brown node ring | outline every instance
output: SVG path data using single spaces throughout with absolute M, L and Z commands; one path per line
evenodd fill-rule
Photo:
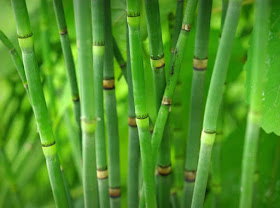
M 105 170 L 97 170 L 97 178 L 100 179 L 104 179 L 108 178 L 108 173 L 107 169 L 103 169 Z
M 128 125 L 132 127 L 137 127 L 136 118 L 134 117 L 128 117 Z
M 182 28 L 181 29 L 187 32 L 189 32 L 191 29 L 191 24 L 182 24 Z
M 196 176 L 196 171 L 185 171 L 184 173 L 186 183 L 187 182 L 195 182 Z
M 163 105 L 170 106 L 172 103 L 172 99 L 171 98 L 163 97 L 162 102 Z
M 59 34 L 60 32 L 60 35 L 64 35 L 68 33 L 67 28 L 63 28 L 65 29 L 60 30 Z
M 112 198 L 119 198 L 121 195 L 121 188 L 119 187 L 115 188 L 109 188 L 109 196 Z
M 159 166 L 158 165 L 157 172 L 158 174 L 162 176 L 168 176 L 171 172 L 171 165 L 169 165 L 165 167 Z
M 207 69 L 208 61 L 207 57 L 206 59 L 203 59 L 193 58 L 193 69 L 199 71 L 203 71 Z
M 103 82 L 103 86 L 104 90 L 111 90 L 115 88 L 115 82 L 114 78 L 110 79 L 104 79 Z

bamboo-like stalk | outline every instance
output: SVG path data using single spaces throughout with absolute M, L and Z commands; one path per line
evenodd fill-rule
M 187 5 L 180 34 L 177 42 L 173 57 L 170 63 L 170 68 L 169 72 L 170 72 L 169 78 L 163 97 L 154 128 L 152 139 L 152 145 L 154 157 L 155 158 L 157 154 L 160 145 L 164 130 L 165 125 L 167 121 L 170 108 L 172 101 L 173 96 L 178 78 L 181 66 L 183 56 L 186 49 L 187 42 L 191 28 L 192 22 L 193 24 L 194 15 L 197 5 L 198 0 L 190 0 Z
M 92 16 L 93 43 L 93 66 L 94 70 L 95 96 L 95 114 L 97 119 L 96 124 L 96 133 L 95 131 L 96 145 L 97 174 L 99 191 L 99 206 L 105 208 L 109 207 L 108 177 L 107 165 L 106 152 L 105 135 L 104 118 L 103 93 L 103 74 L 105 43 L 104 31 L 105 29 L 104 21 L 105 9 L 105 0 L 91 0 Z
M 15 16 L 18 36 L 19 44 L 22 51 L 23 62 L 25 70 L 27 80 L 29 88 L 29 92 L 33 109 L 35 116 L 43 150 L 46 160 L 49 176 L 54 197 L 57 207 L 69 207 L 68 201 L 60 168 L 60 163 L 57 154 L 56 145 L 49 116 L 41 83 L 40 78 L 38 67 L 35 56 L 34 51 L 33 34 L 31 30 L 29 18 L 25 2 L 24 0 L 11 0 L 12 4 L 13 11 Z
M 139 171 L 140 153 L 139 140 L 138 131 L 136 123 L 136 119 L 134 103 L 133 92 L 132 80 L 131 69 L 131 63 L 129 47 L 129 41 L 128 32 L 127 34 L 127 72 L 128 94 L 128 126 L 129 130 L 128 135 L 129 140 L 128 143 L 128 168 L 127 185 L 127 189 L 128 207 L 138 207 L 139 203 Z
M 184 195 L 183 198 L 183 207 L 191 207 L 191 203 L 196 176 L 197 165 L 198 161 L 200 140 L 200 134 L 202 129 L 202 125 L 204 106 L 203 102 L 204 98 L 204 87 L 206 71 L 207 67 L 208 55 L 208 48 L 210 25 L 211 14 L 212 4 L 212 0 L 199 0 L 198 10 L 197 27 L 195 42 L 195 47 L 193 63 L 193 69 L 192 84 L 191 95 L 190 112 L 188 132 L 188 137 L 186 150 L 185 169 Z
M 0 30 L 0 39 L 7 49 L 8 49 L 12 59 L 23 85 L 26 90 L 27 93 L 28 91 L 28 86 L 25 73 L 23 64 L 21 59 L 18 53 L 15 48 L 11 42 L 3 32 L 4 31 Z
M 111 4 L 110 0 L 105 0 L 105 40 L 106 44 L 105 49 L 104 76 L 103 74 L 103 85 L 105 100 L 105 113 L 107 133 L 108 138 L 109 160 L 109 186 L 110 204 L 112 208 L 116 207 L 120 207 L 121 188 L 120 177 L 120 169 L 119 146 L 119 142 L 118 121 L 116 105 L 115 87 L 114 68 L 114 64 L 113 60 L 114 56 L 113 49 L 113 42 L 111 16 Z
M 239 207 L 242 208 L 248 207 L 252 207 L 254 175 L 256 167 L 257 153 L 260 129 L 260 125 L 262 112 L 262 96 L 264 85 L 264 78 L 266 62 L 266 55 L 268 38 L 269 30 L 269 26 L 270 0 L 257 0 L 256 5 L 255 22 L 253 34 L 252 66 L 252 73 L 251 80 L 252 86 L 250 94 L 250 104 L 249 111 L 247 117 L 247 124 L 243 154 L 242 166 L 241 189 L 241 195 Z
M 118 46 L 116 41 L 114 37 L 113 38 L 113 50 L 114 56 L 116 59 L 118 63 L 120 68 L 121 68 L 122 74 L 124 77 L 126 81 L 127 82 L 128 82 L 127 77 L 127 64 L 124 59 Z
M 69 80 L 72 99 L 75 118 L 78 127 L 79 133 L 80 134 L 81 134 L 81 130 L 80 117 L 81 114 L 80 109 L 80 100 L 77 81 L 75 70 L 75 68 L 69 37 L 67 29 L 67 26 L 65 18 L 62 0 L 53 0 L 54 9 L 60 36 L 60 40 L 66 68 L 68 80 Z
M 83 169 L 82 173 L 83 177 L 84 204 L 86 208 L 93 207 L 98 207 L 98 191 L 97 180 L 96 163 L 95 140 L 95 130 L 96 126 L 94 106 L 95 102 L 93 83 L 94 83 L 94 75 L 92 66 L 93 61 L 92 48 L 92 34 L 90 0 L 81 1 L 79 0 L 74 0 L 74 8 L 76 31 L 78 54 L 78 67 L 80 75 L 81 91 L 81 112 L 82 144 L 82 149 Z
M 131 60 L 132 81 L 133 87 L 133 93 L 135 105 L 136 121 L 138 129 L 139 137 L 140 148 L 142 163 L 143 187 L 146 202 L 146 206 L 150 208 L 154 208 L 157 206 L 156 203 L 155 180 L 154 175 L 154 159 L 152 153 L 151 136 L 149 130 L 149 116 L 147 113 L 146 105 L 145 86 L 143 66 L 142 51 L 141 41 L 140 36 L 140 8 L 139 1 L 129 0 L 127 2 L 127 19 L 129 31 L 129 40 Z
M 204 117 L 203 128 L 201 138 L 201 142 L 198 165 L 194 190 L 192 201 L 192 208 L 199 208 L 203 207 L 208 176 L 212 149 L 216 134 L 216 127 L 218 114 L 222 98 L 223 90 L 223 86 L 225 81 L 232 48 L 236 30 L 238 23 L 242 1 L 243 0 L 231 0 L 229 4 L 228 11 L 226 17 L 221 39 L 219 45 L 216 59 L 212 76 L 208 95 L 206 105 Z
M 161 101 L 164 91 L 166 83 L 165 74 L 165 62 L 163 48 L 160 19 L 159 4 L 158 0 L 145 0 L 146 15 L 148 32 L 149 42 L 150 56 L 150 60 L 153 73 L 155 88 L 156 111 L 158 111 L 160 106 Z M 155 162 L 157 159 L 157 187 L 158 207 L 169 207 L 170 185 L 171 162 L 170 155 L 170 138 L 169 125 L 167 124 L 165 128 L 159 151 L 158 158 L 154 158 Z
M 41 16 L 40 23 L 42 51 L 42 56 L 43 64 L 42 66 L 44 74 L 46 78 L 47 92 L 49 95 L 48 106 L 49 104 L 48 108 L 51 114 L 52 118 L 54 118 L 56 114 L 56 101 L 55 97 L 56 97 L 55 89 L 53 81 L 53 71 L 51 65 L 52 65 L 51 60 L 50 54 L 51 52 L 49 27 L 48 6 L 47 0 L 41 0 L 41 13 L 40 11 Z

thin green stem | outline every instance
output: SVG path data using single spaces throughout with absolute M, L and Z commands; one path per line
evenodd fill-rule
M 188 132 L 188 137 L 186 150 L 185 169 L 185 181 L 184 186 L 183 207 L 191 207 L 193 193 L 199 153 L 200 137 L 202 126 L 204 106 L 203 99 L 204 101 L 204 90 L 205 76 L 207 67 L 208 57 L 208 48 L 210 25 L 211 14 L 212 4 L 212 0 L 199 0 L 198 10 L 197 27 L 195 42 L 195 47 L 193 63 L 193 71 L 192 84 L 191 95 L 190 112 Z
M 81 91 L 81 116 L 82 138 L 82 148 L 83 170 L 82 172 L 83 178 L 84 204 L 86 208 L 93 207 L 98 207 L 98 191 L 97 180 L 96 163 L 95 140 L 95 128 L 96 124 L 94 106 L 95 104 L 94 89 L 93 85 L 94 81 L 94 75 L 92 65 L 93 61 L 92 48 L 92 37 L 91 14 L 91 5 L 90 0 L 81 1 L 79 0 L 74 0 L 74 8 L 76 31 L 77 40 L 78 56 L 78 67 L 80 75 Z
M 57 154 L 56 145 L 48 112 L 43 91 L 38 68 L 36 61 L 34 50 L 33 35 L 31 30 L 29 18 L 25 2 L 24 0 L 11 0 L 14 14 L 16 21 L 18 38 L 20 47 L 22 51 L 23 62 L 25 70 L 27 80 L 29 88 L 29 92 L 32 105 L 36 120 L 37 126 L 40 136 L 43 150 L 46 160 L 49 176 L 54 197 L 57 207 L 69 207 L 67 196 L 64 185 L 62 175 L 60 168 L 60 163 Z
M 81 114 L 80 109 L 80 100 L 77 81 L 74 62 L 69 38 L 67 28 L 64 12 L 62 0 L 53 0 L 54 9 L 55 13 L 60 36 L 60 40 L 65 63 L 66 69 L 67 74 L 70 85 L 71 95 L 72 96 L 73 108 L 76 122 L 78 127 L 79 135 L 81 134 L 81 130 L 80 117 Z
M 110 204 L 112 208 L 116 208 L 120 207 L 121 188 L 120 177 L 120 167 L 119 144 L 118 119 L 117 114 L 116 102 L 115 87 L 114 68 L 114 64 L 113 60 L 114 56 L 113 49 L 112 23 L 111 16 L 111 4 L 110 0 L 105 0 L 105 44 L 106 42 L 105 51 L 104 76 L 103 77 L 103 85 L 105 100 L 105 113 L 107 132 L 108 139 L 109 159 L 109 186 Z
M 250 104 L 249 111 L 247 117 L 247 127 L 246 131 L 244 148 L 243 153 L 242 167 L 241 188 L 241 195 L 239 207 L 242 208 L 248 207 L 252 207 L 253 195 L 254 178 L 254 174 L 256 169 L 257 153 L 260 129 L 260 125 L 262 112 L 262 96 L 264 85 L 264 77 L 266 65 L 266 57 L 267 45 L 269 30 L 269 26 L 270 0 L 256 0 L 256 6 L 255 21 L 256 21 L 253 33 L 253 38 L 252 69 L 252 78 L 251 76 L 252 86 L 250 96 Z
M 113 52 L 116 59 L 118 63 L 120 68 L 121 68 L 122 74 L 124 77 L 126 81 L 127 82 L 128 82 L 127 73 L 128 73 L 127 70 L 127 65 L 122 55 L 120 50 L 114 37 L 113 38 Z
M 243 0 L 231 0 L 229 5 L 219 46 L 212 76 L 208 95 L 206 105 L 204 117 L 203 129 L 201 137 L 201 142 L 197 173 L 192 201 L 192 208 L 199 208 L 203 207 L 208 176 L 210 164 L 212 149 L 214 142 L 216 134 L 216 127 L 218 115 L 219 110 L 222 99 L 223 90 L 223 86 L 225 81 L 228 67 L 236 30 L 238 23 L 242 1 Z
M 128 0 L 127 3 L 127 19 L 129 31 L 129 40 L 131 60 L 131 65 L 133 89 L 133 93 L 135 105 L 136 121 L 138 128 L 140 148 L 142 163 L 143 184 L 144 194 L 145 194 L 146 206 L 149 208 L 154 208 L 157 206 L 156 203 L 155 180 L 154 173 L 154 160 L 152 152 L 151 137 L 149 130 L 149 117 L 147 113 L 146 104 L 145 86 L 143 66 L 142 49 L 140 34 L 140 1 Z

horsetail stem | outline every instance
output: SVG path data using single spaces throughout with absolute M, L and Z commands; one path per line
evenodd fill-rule
M 12 59 L 23 85 L 26 90 L 27 94 L 28 92 L 28 86 L 25 73 L 23 64 L 21 59 L 18 53 L 15 48 L 11 42 L 3 32 L 4 31 L 0 30 L 0 39 L 7 49 L 8 49 Z
M 18 38 L 20 47 L 22 51 L 23 62 L 25 70 L 27 80 L 29 88 L 29 93 L 35 116 L 38 129 L 40 135 L 43 152 L 45 156 L 51 185 L 53 192 L 54 197 L 57 207 L 69 207 L 67 199 L 67 195 L 65 189 L 56 148 L 56 144 L 52 130 L 51 122 L 49 117 L 44 95 L 40 78 L 38 67 L 35 56 L 34 51 L 33 34 L 31 30 L 30 23 L 25 1 L 23 0 L 11 0 L 13 10 L 16 22 Z
M 154 159 L 151 154 L 153 152 L 151 142 L 151 136 L 149 130 L 149 117 L 147 113 L 146 104 L 145 86 L 143 66 L 142 51 L 141 41 L 140 36 L 140 10 L 139 1 L 129 0 L 127 2 L 127 19 L 129 31 L 129 40 L 131 60 L 132 81 L 133 87 L 133 93 L 135 105 L 136 121 L 138 128 L 140 148 L 142 163 L 143 185 L 144 193 L 147 207 L 152 208 L 156 208 L 156 194 L 155 190 L 154 167 Z
M 208 95 L 206 105 L 204 117 L 203 129 L 201 137 L 201 142 L 197 173 L 194 190 L 192 201 L 192 208 L 198 208 L 203 207 L 204 200 L 206 187 L 207 183 L 212 149 L 215 138 L 216 132 L 216 126 L 218 114 L 222 98 L 223 90 L 223 86 L 226 78 L 227 70 L 228 66 L 236 30 L 238 23 L 242 1 L 243 0 L 231 0 L 229 5 L 219 46 L 212 76 Z
M 124 59 L 118 46 L 116 41 L 114 37 L 113 38 L 113 52 L 116 59 L 118 63 L 121 70 L 122 74 L 124 77 L 126 81 L 127 82 L 128 82 L 127 77 L 127 64 Z
M 256 2 L 255 25 L 253 33 L 253 40 L 252 67 L 252 75 L 251 80 L 252 86 L 250 96 L 250 102 L 249 111 L 247 117 L 247 125 L 245 139 L 245 143 L 243 153 L 242 167 L 241 188 L 241 195 L 239 207 L 242 208 L 248 207 L 252 207 L 254 175 L 256 167 L 256 161 L 258 145 L 260 130 L 260 124 L 262 113 L 262 96 L 264 85 L 264 76 L 266 68 L 266 60 L 267 42 L 269 34 L 269 29 L 268 25 L 270 9 L 270 0 L 257 0 Z
M 190 112 L 188 132 L 188 137 L 186 150 L 185 169 L 184 195 L 183 200 L 183 207 L 191 207 L 191 204 L 194 186 L 197 167 L 199 152 L 200 139 L 200 135 L 202 127 L 203 113 L 204 88 L 205 76 L 207 67 L 208 59 L 208 48 L 210 25 L 211 14 L 212 4 L 212 0 L 200 0 L 198 7 L 197 28 L 195 42 L 195 47 L 193 63 L 193 69 L 192 84 L 191 95 Z M 189 178 L 191 173 L 192 179 Z
M 189 35 L 193 21 L 196 8 L 197 4 L 197 0 L 190 0 L 187 5 L 180 34 L 176 46 L 175 51 L 170 64 L 170 76 L 166 87 L 164 93 L 163 97 L 154 128 L 154 131 L 152 137 L 152 146 L 155 158 L 158 151 L 161 141 L 165 127 L 172 102 L 172 98 L 175 90 L 181 66 L 182 60 Z
M 96 113 L 95 111 L 96 119 L 96 130 L 95 134 L 97 169 L 97 173 L 99 192 L 99 201 L 100 207 L 106 208 L 109 207 L 108 179 L 108 174 L 106 174 L 106 177 L 102 177 L 100 178 L 98 173 L 101 171 L 107 171 L 106 147 L 105 140 L 104 114 L 103 97 L 103 77 L 104 55 L 104 48 L 105 44 L 104 35 L 105 23 L 104 19 L 105 11 L 104 7 L 105 5 L 103 0 L 91 0 L 92 16 L 93 42 L 93 63 L 94 73 L 95 95 L 95 101 Z
M 166 83 L 165 76 L 165 63 L 162 38 L 161 29 L 159 6 L 158 0 L 145 0 L 146 15 L 148 32 L 149 41 L 150 57 L 151 65 L 153 72 L 155 91 L 156 111 L 158 111 L 160 106 Z M 170 142 L 169 125 L 166 124 L 160 148 L 158 158 L 154 156 L 155 164 L 157 159 L 157 173 L 158 207 L 168 207 L 169 203 L 170 189 L 170 178 L 169 176 L 171 172 L 170 149 Z
M 113 51 L 113 38 L 112 34 L 111 11 L 111 4 L 110 0 L 105 0 L 105 40 L 106 44 L 105 49 L 105 58 L 104 69 L 103 84 L 105 99 L 105 110 L 107 134 L 108 138 L 109 160 L 109 184 L 110 204 L 112 208 L 120 207 L 121 188 L 120 177 L 119 138 L 118 123 L 117 111 L 116 106 L 115 83 L 114 72 L 114 64 L 113 60 L 114 56 Z
M 98 191 L 97 180 L 96 163 L 95 140 L 95 130 L 96 126 L 94 106 L 95 103 L 93 83 L 94 83 L 94 75 L 92 65 L 93 61 L 92 48 L 92 34 L 91 17 L 90 0 L 81 1 L 79 0 L 74 0 L 74 8 L 76 31 L 77 40 L 78 56 L 78 66 L 80 75 L 81 91 L 81 112 L 82 144 L 82 149 L 83 169 L 82 173 L 83 177 L 83 184 L 84 204 L 86 208 L 93 207 L 98 207 Z M 83 25 L 87 25 L 86 27 Z
M 127 34 L 127 73 L 128 95 L 128 129 L 129 127 L 128 137 L 129 141 L 128 142 L 128 168 L 127 185 L 127 189 L 128 207 L 138 207 L 139 201 L 139 179 L 138 181 L 139 175 L 139 167 L 140 157 L 139 140 L 138 131 L 136 123 L 136 119 L 134 103 L 133 94 L 132 78 L 131 71 L 131 63 L 129 47 L 129 42 L 128 31 Z
M 80 100 L 77 81 L 74 62 L 71 47 L 68 33 L 67 28 L 62 0 L 53 0 L 54 9 L 57 23 L 59 31 L 61 45 L 64 58 L 65 65 L 68 79 L 70 84 L 70 89 L 72 98 L 74 115 L 75 115 L 75 119 L 78 127 L 79 135 L 81 135 L 81 122 L 80 118 L 81 114 L 80 109 Z

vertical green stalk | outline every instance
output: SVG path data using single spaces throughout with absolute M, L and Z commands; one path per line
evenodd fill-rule
M 113 52 L 116 59 L 121 69 L 122 73 L 122 74 L 124 77 L 126 81 L 127 82 L 128 82 L 127 77 L 127 65 L 122 55 L 120 50 L 114 37 L 113 38 Z
M 252 71 L 251 81 L 252 85 L 250 96 L 250 104 L 249 111 L 247 117 L 247 125 L 243 155 L 242 168 L 241 189 L 240 208 L 245 208 L 252 207 L 253 191 L 254 175 L 256 167 L 256 162 L 258 145 L 260 129 L 260 125 L 262 112 L 262 96 L 264 84 L 264 80 L 267 45 L 269 30 L 269 26 L 270 0 L 257 0 L 256 2 L 255 25 L 253 33 L 253 44 L 252 63 L 251 67 Z
M 165 76 L 165 62 L 163 48 L 160 19 L 159 4 L 158 0 L 145 0 L 146 15 L 148 32 L 149 41 L 150 57 L 151 66 L 153 71 L 154 81 L 155 87 L 156 111 L 158 111 L 160 106 L 161 101 L 164 91 L 166 83 Z M 159 151 L 158 159 L 155 157 L 154 160 L 157 160 L 157 185 L 158 203 L 158 207 L 169 207 L 170 185 L 171 162 L 170 159 L 170 138 L 169 125 L 165 125 L 165 128 Z
M 84 204 L 86 208 L 93 207 L 98 207 L 98 192 L 97 179 L 96 164 L 95 141 L 95 129 L 96 125 L 95 116 L 94 106 L 95 102 L 94 91 L 94 75 L 92 65 L 93 65 L 92 44 L 91 7 L 90 0 L 74 0 L 74 8 L 76 31 L 77 40 L 78 56 L 78 66 L 80 75 L 81 91 L 81 116 L 82 138 L 82 148 L 83 170 L 82 172 L 83 178 Z
M 242 1 L 243 0 L 231 0 L 229 5 L 219 46 L 212 76 L 209 90 L 206 105 L 204 117 L 203 129 L 201 137 L 201 142 L 198 165 L 193 196 L 192 201 L 192 208 L 199 208 L 203 207 L 208 176 L 211 157 L 212 149 L 216 134 L 216 127 L 218 115 L 219 110 L 222 99 L 223 90 L 223 86 L 225 81 L 232 48 L 236 30 L 238 23 Z
M 41 0 L 41 28 L 41 38 L 42 50 L 43 70 L 44 72 L 46 77 L 47 91 L 49 95 L 49 107 L 51 114 L 52 117 L 55 117 L 56 111 L 56 107 L 55 98 L 56 96 L 55 89 L 53 81 L 53 71 L 51 66 L 52 66 L 50 54 L 51 50 L 50 41 L 49 36 L 50 38 L 49 28 L 48 7 L 48 5 L 47 0 Z
M 96 119 L 96 130 L 95 134 L 96 142 L 96 151 L 97 169 L 97 173 L 99 192 L 99 203 L 101 208 L 105 208 L 109 207 L 108 177 L 107 165 L 106 152 L 105 135 L 104 118 L 103 93 L 103 74 L 105 42 L 104 38 L 104 33 L 105 27 L 104 23 L 105 7 L 104 0 L 91 0 L 92 16 L 92 20 L 93 42 L 93 64 L 94 72 L 95 94 L 95 101 L 96 113 L 95 111 Z
M 26 90 L 26 91 L 28 95 L 28 87 L 25 73 L 23 64 L 21 59 L 18 53 L 15 48 L 5 34 L 0 29 L 0 39 L 7 49 L 8 49 L 12 59 L 23 85 Z
M 138 207 L 139 201 L 139 171 L 140 153 L 139 140 L 138 131 L 136 123 L 135 109 L 134 105 L 133 92 L 132 80 L 131 69 L 131 63 L 129 47 L 129 38 L 127 33 L 127 72 L 128 94 L 128 125 L 129 130 L 128 135 L 129 139 L 128 144 L 128 168 L 127 185 L 127 189 L 128 207 Z
M 183 207 L 191 207 L 192 196 L 196 177 L 196 173 L 198 161 L 200 140 L 200 134 L 201 134 L 204 106 L 203 102 L 204 98 L 204 90 L 205 76 L 207 67 L 208 57 L 208 48 L 209 38 L 210 24 L 212 4 L 212 0 L 199 0 L 198 10 L 197 27 L 195 42 L 195 47 L 193 63 L 193 69 L 192 84 L 191 95 L 190 112 L 188 132 L 188 137 L 186 150 L 185 169 L 184 195 L 183 198 Z
M 129 40 L 131 60 L 132 81 L 133 85 L 133 93 L 135 105 L 136 121 L 138 129 L 139 137 L 140 148 L 142 163 L 143 184 L 143 188 L 145 196 L 146 203 L 146 207 L 151 208 L 157 207 L 156 202 L 155 182 L 154 171 L 154 160 L 151 142 L 151 136 L 149 130 L 149 116 L 147 112 L 146 105 L 145 86 L 143 66 L 142 49 L 140 34 L 140 1 L 128 0 L 127 3 L 127 19 L 129 31 Z
M 115 87 L 114 68 L 114 64 L 113 60 L 114 56 L 113 49 L 113 42 L 111 16 L 111 4 L 110 0 L 105 0 L 105 40 L 106 44 L 105 49 L 104 76 L 103 74 L 103 85 L 105 100 L 105 113 L 107 133 L 108 138 L 109 160 L 109 186 L 110 204 L 112 208 L 116 208 L 120 207 L 121 188 L 120 179 L 120 169 L 119 146 L 119 142 L 118 121 L 116 105 Z
M 69 38 L 67 28 L 64 12 L 62 0 L 53 0 L 55 14 L 60 36 L 60 40 L 66 68 L 68 79 L 69 80 L 72 99 L 75 118 L 78 128 L 79 132 L 79 136 L 81 134 L 80 115 L 81 114 L 80 109 L 80 100 L 77 81 L 74 62 Z
M 41 82 L 38 67 L 35 56 L 34 51 L 33 33 L 31 32 L 30 22 L 25 2 L 24 0 L 11 0 L 12 6 L 16 21 L 18 38 L 20 47 L 22 51 L 23 62 L 25 70 L 27 80 L 29 88 L 29 92 L 32 105 L 35 116 L 43 150 L 46 160 L 49 176 L 50 181 L 53 192 L 54 197 L 57 207 L 69 207 L 68 201 L 60 168 L 60 163 L 57 155 L 56 144 L 52 130 L 51 122 L 49 117 Z

